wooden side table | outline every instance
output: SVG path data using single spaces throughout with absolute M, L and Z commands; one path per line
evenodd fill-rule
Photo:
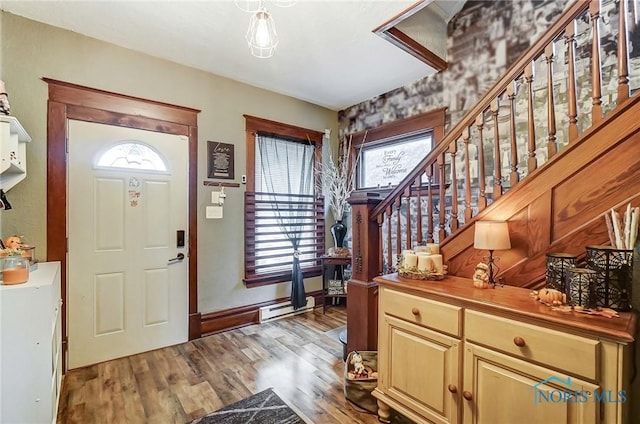
M 344 273 L 345 267 L 351 265 L 352 257 L 321 256 L 323 280 L 323 294 L 322 298 L 323 308 L 323 313 L 325 313 L 327 304 L 326 303 L 326 298 L 346 298 L 346 283 L 344 277 Z

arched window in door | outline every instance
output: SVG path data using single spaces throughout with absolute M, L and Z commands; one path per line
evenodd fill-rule
M 165 172 L 168 170 L 166 162 L 159 153 L 152 147 L 143 143 L 132 141 L 124 141 L 113 145 L 101 154 L 96 162 L 96 166 L 102 168 L 121 168 Z

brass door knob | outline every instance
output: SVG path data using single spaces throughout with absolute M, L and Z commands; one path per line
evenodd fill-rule
M 412 314 L 416 316 L 420 315 L 420 310 L 418 308 L 414 307 L 413 309 L 412 307 Z
M 519 347 L 524 347 L 526 344 L 525 340 L 521 337 L 515 337 L 513 340 L 514 344 Z
M 463 391 L 463 396 L 466 400 L 470 401 L 474 398 L 473 397 L 471 393 L 472 392 L 467 391 Z
M 448 390 L 452 393 L 457 393 L 457 387 L 455 385 L 451 384 L 448 385 Z

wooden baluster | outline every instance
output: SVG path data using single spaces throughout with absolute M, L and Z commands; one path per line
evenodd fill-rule
M 547 146 L 548 158 L 552 158 L 557 153 L 556 134 L 557 130 L 556 129 L 555 104 L 553 86 L 553 63 L 555 56 L 555 45 L 553 41 L 545 48 L 544 54 L 547 67 L 547 83 L 548 105 L 547 111 L 548 119 L 548 139 Z
M 619 21 L 618 26 L 619 30 L 618 37 L 617 63 L 618 67 L 618 83 L 617 104 L 620 105 L 629 98 L 629 85 L 628 46 L 627 2 L 627 0 L 619 0 Z
M 516 111 L 515 104 L 517 89 L 516 81 L 512 81 L 507 87 L 506 92 L 510 108 L 510 146 L 511 152 L 510 159 L 511 157 L 510 170 L 510 187 L 512 188 L 519 182 L 519 175 L 517 171 L 518 159 L 515 115 Z
M 411 250 L 412 246 L 411 225 L 411 184 L 405 190 L 404 194 L 406 198 L 406 248 Z
M 433 243 L 434 241 L 433 236 L 434 232 L 433 213 L 434 215 L 432 186 L 433 182 L 433 164 L 429 164 L 426 169 L 426 173 L 428 178 L 428 231 L 427 243 Z
M 493 197 L 494 201 L 501 197 L 502 193 L 501 154 L 500 148 L 498 115 L 499 113 L 499 99 L 497 96 L 491 103 L 490 107 L 493 119 L 494 133 L 494 180 Z
M 591 17 L 592 31 L 592 116 L 592 125 L 599 123 L 602 119 L 602 107 L 601 92 L 602 88 L 600 50 L 601 46 L 600 39 L 599 23 L 600 17 L 600 0 L 591 0 L 589 7 L 589 12 Z
M 377 218 L 378 230 L 378 269 L 378 274 L 381 275 L 384 273 L 384 260 L 383 237 L 383 231 L 384 217 L 384 213 L 380 213 Z M 386 271 L 391 272 L 391 268 Z
M 451 156 L 451 173 L 452 205 L 452 214 L 450 226 L 452 234 L 457 230 L 459 226 L 458 215 L 458 198 L 457 185 L 456 166 L 457 144 L 457 139 L 451 142 L 449 149 L 449 152 Z
M 394 259 L 394 265 L 396 260 L 400 255 L 402 250 L 402 239 L 401 216 L 401 206 L 402 196 L 397 196 L 399 197 L 395 200 L 396 212 L 396 219 L 397 217 L 396 226 L 396 255 Z
M 569 118 L 568 139 L 569 143 L 573 142 L 578 137 L 577 114 L 577 102 L 576 79 L 575 54 L 576 48 L 576 41 L 575 37 L 576 31 L 576 22 L 574 19 L 567 27 L 565 31 L 565 41 L 567 46 L 568 64 L 568 112 Z
M 392 273 L 396 266 L 396 262 L 392 260 L 393 255 L 392 246 L 392 205 L 389 205 L 386 210 L 387 224 L 387 257 L 388 271 Z
M 480 113 L 476 119 L 475 123 L 478 129 L 479 134 L 478 149 L 478 170 L 479 192 L 478 204 L 479 212 L 486 208 L 487 202 L 486 195 L 484 158 L 483 137 L 484 113 Z
M 417 212 L 416 223 L 417 239 L 416 241 L 418 245 L 422 245 L 423 240 L 422 237 L 422 207 L 421 198 L 422 186 L 421 175 L 416 178 L 414 183 L 417 188 Z
M 532 172 L 537 168 L 535 132 L 534 109 L 534 98 L 533 83 L 535 75 L 535 62 L 533 61 L 525 67 L 524 71 L 525 81 L 527 86 L 528 100 L 528 173 Z
M 437 162 L 439 170 L 439 182 L 440 180 L 439 189 L 439 232 L 438 243 L 442 243 L 446 236 L 445 227 L 446 223 L 445 210 L 445 188 L 446 184 L 445 165 L 445 157 L 444 152 L 442 154 L 438 155 Z
M 466 127 L 463 131 L 462 135 L 465 148 L 465 225 L 470 222 L 472 217 L 471 198 L 471 177 L 469 152 L 470 134 L 470 127 Z

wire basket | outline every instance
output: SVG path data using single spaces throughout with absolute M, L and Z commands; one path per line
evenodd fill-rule
M 567 275 L 567 271 L 575 265 L 577 257 L 566 253 L 548 253 L 546 256 L 546 275 L 545 288 L 556 289 L 566 294 Z
M 595 293 L 597 306 L 610 308 L 619 311 L 627 311 L 631 310 L 630 302 L 631 298 L 633 267 L 632 269 L 633 250 L 623 250 L 605 246 L 586 246 L 586 257 L 587 267 L 597 272 Z

